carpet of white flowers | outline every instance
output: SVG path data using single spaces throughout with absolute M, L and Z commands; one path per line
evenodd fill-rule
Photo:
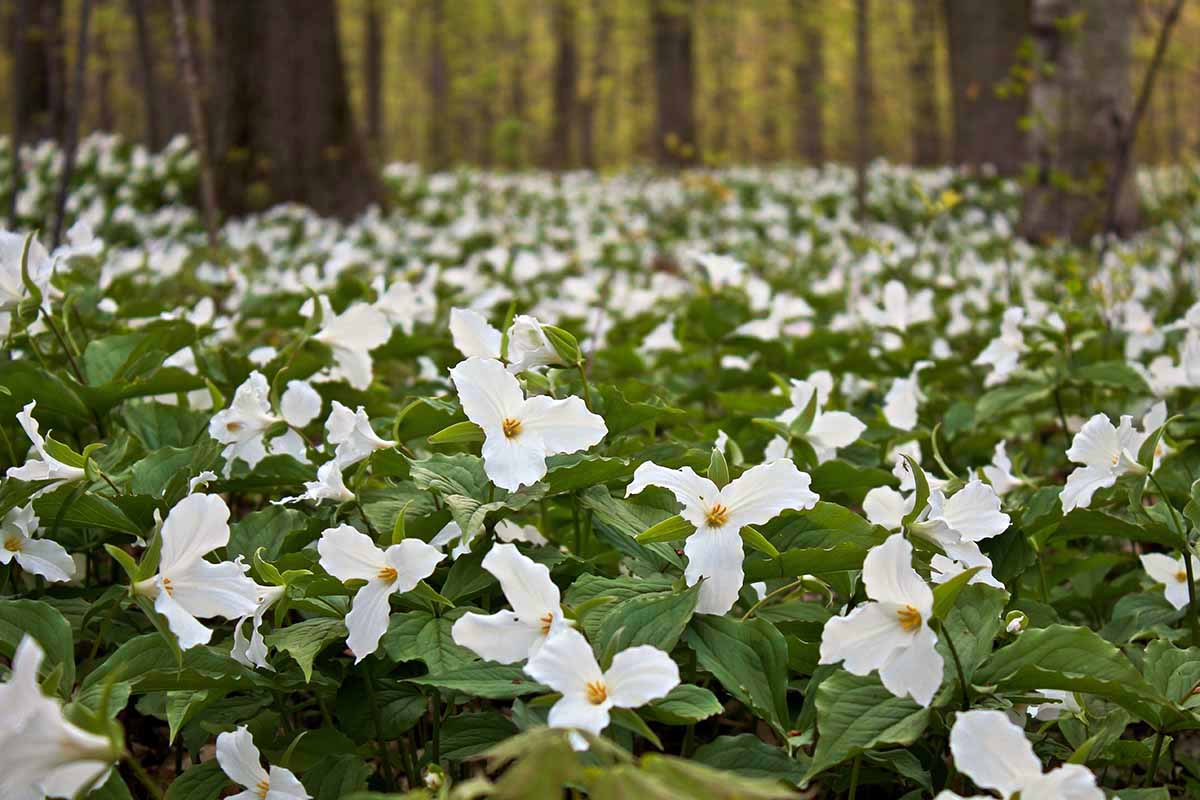
M 1020 188 L 1010 182 L 876 165 L 867 224 L 854 221 L 852 175 L 844 169 L 737 169 L 670 176 L 386 171 L 392 207 L 341 223 L 289 206 L 225 224 L 214 250 L 192 206 L 197 164 L 182 140 L 156 155 L 105 136 L 83 143 L 63 243 L 50 245 L 60 153 L 48 144 L 26 152 L 24 189 L 12 198 L 11 153 L 1 147 L 0 202 L 17 210 L 0 243 L 0 798 L 237 799 L 960 797 L 1167 799 L 1200 789 L 1200 640 L 1193 551 L 1200 515 L 1200 313 L 1195 185 L 1176 172 L 1143 175 L 1148 225 L 1138 238 L 1098 249 L 1035 248 L 1014 236 Z

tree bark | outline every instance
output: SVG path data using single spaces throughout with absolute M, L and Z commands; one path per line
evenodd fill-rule
M 867 168 L 874 149 L 871 113 L 871 104 L 873 97 L 873 82 L 869 30 L 869 0 L 855 0 L 855 87 L 854 118 L 855 122 L 856 214 L 860 221 L 865 220 L 867 213 Z
M 440 170 L 448 167 L 451 159 L 450 142 L 451 129 L 450 120 L 450 86 L 444 39 L 446 31 L 445 8 L 444 0 L 429 0 L 430 26 L 428 80 L 430 101 L 429 128 L 428 132 L 429 140 L 430 167 Z
M 954 162 L 976 168 L 991 164 L 1000 174 L 1013 175 L 1022 170 L 1027 150 L 1025 136 L 1021 129 L 1021 120 L 1026 111 L 1025 96 L 1017 94 L 1001 98 L 996 88 L 1009 77 L 1028 27 L 1027 0 L 944 0 L 944 14 L 948 40 L 954 132 Z
M 693 0 L 652 0 L 651 17 L 653 35 L 652 42 L 656 96 L 656 152 L 659 163 L 675 167 L 693 164 L 697 158 L 697 134 L 694 107 L 693 33 L 692 28 Z
M 577 19 L 576 0 L 554 0 L 551 9 L 551 24 L 556 50 L 552 81 L 553 87 L 552 93 L 553 109 L 552 127 L 547 156 L 547 164 L 553 169 L 566 169 L 574 164 L 572 143 L 577 111 L 578 55 L 576 41 Z
M 938 23 L 938 0 L 913 0 L 911 33 L 912 59 L 910 66 L 910 77 L 913 94 L 913 139 L 912 146 L 914 164 L 926 166 L 940 163 L 942 156 L 942 133 L 937 94 L 935 60 L 937 49 Z
M 364 80 L 366 100 L 367 140 L 372 153 L 377 160 L 380 156 L 383 140 L 383 28 L 384 22 L 379 5 L 379 0 L 366 0 L 365 19 L 365 41 Z
M 163 144 L 160 131 L 159 90 L 154 48 L 147 16 L 145 0 L 129 0 L 130 12 L 135 24 L 135 34 L 139 65 L 139 74 L 143 98 L 145 133 L 148 146 L 153 150 L 159 150 Z
M 78 132 L 82 111 L 88 54 L 92 0 L 82 0 L 79 9 L 78 37 L 76 47 L 75 73 L 72 84 L 72 92 L 67 122 L 62 133 L 62 147 L 64 154 L 63 168 L 59 178 L 53 231 L 51 239 L 53 248 L 57 248 L 61 242 L 65 227 L 66 206 L 77 157 L 78 143 Z
M 823 0 L 793 0 L 793 12 L 799 56 L 793 66 L 796 90 L 798 97 L 797 107 L 800 117 L 795 128 L 795 149 L 799 156 L 811 164 L 820 164 L 826 160 L 824 98 L 823 94 L 826 82 L 824 30 L 822 16 Z
M 1109 187 L 1121 158 L 1122 141 L 1132 118 L 1132 95 L 1130 81 L 1135 0 L 1033 0 L 1032 27 L 1039 76 L 1031 90 L 1031 117 L 1030 154 L 1037 171 L 1034 182 L 1025 193 L 1020 232 L 1032 240 L 1068 239 L 1082 244 L 1107 227 L 1124 236 L 1137 226 L 1138 198 L 1131 153 L 1118 183 Z M 1111 220 L 1106 221 L 1111 189 Z
M 348 219 L 380 198 L 379 186 L 354 123 L 347 90 L 334 0 L 211 0 L 213 54 L 212 69 L 213 161 L 221 207 L 228 214 L 246 213 L 280 202 L 303 202 L 320 213 Z
M 19 131 L 22 141 L 34 141 L 50 138 L 62 138 L 67 123 L 66 74 L 62 36 L 63 0 L 15 0 L 15 11 L 10 38 L 10 52 L 14 54 L 13 83 L 13 109 L 14 131 Z

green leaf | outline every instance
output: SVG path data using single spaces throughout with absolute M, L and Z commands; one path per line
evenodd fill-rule
M 454 622 L 467 612 L 467 608 L 455 608 L 438 617 L 427 611 L 417 610 L 391 616 L 389 628 L 381 639 L 381 645 L 391 660 L 398 662 L 418 660 L 424 662 L 431 674 L 437 675 L 449 673 L 476 660 L 474 653 L 454 643 L 451 632 Z
M 614 708 L 609 711 L 612 723 L 645 738 L 659 750 L 663 749 L 662 742 L 641 717 L 634 710 L 626 708 Z
M 34 510 L 45 521 L 58 519 L 60 525 L 71 527 L 94 527 L 117 531 L 135 536 L 142 536 L 146 531 L 127 516 L 125 512 L 111 501 L 98 495 L 89 493 L 73 494 L 73 488 L 69 485 L 34 500 Z
M 485 439 L 483 430 L 473 422 L 463 421 L 448 426 L 428 437 L 428 442 L 432 445 L 455 444 L 481 442 Z
M 758 716 L 772 725 L 780 735 L 786 734 L 790 721 L 786 699 L 788 650 L 785 639 L 771 623 L 761 619 L 744 621 L 710 615 L 697 615 L 690 622 L 686 637 L 687 643 L 696 654 L 699 666 L 712 674 L 728 692 L 751 708 Z
M 449 690 L 476 697 L 497 700 L 509 700 L 526 694 L 543 693 L 549 690 L 529 678 L 519 666 L 502 665 L 491 662 L 478 662 L 440 674 L 406 679 L 409 683 Z
M 173 780 L 166 793 L 165 800 L 217 800 L 225 789 L 231 785 L 231 781 L 220 768 L 216 760 L 211 760 L 191 766 Z
M 644 644 L 651 644 L 668 653 L 675 645 L 692 617 L 697 601 L 700 588 L 698 584 L 682 591 L 642 594 L 623 601 L 612 607 L 605 615 L 596 639 L 597 646 L 604 652 L 618 652 L 627 648 Z
M 808 779 L 861 753 L 883 746 L 912 744 L 924 731 L 929 721 L 929 712 L 907 697 L 896 697 L 884 687 L 876 676 L 855 676 L 843 670 L 839 670 L 820 683 L 816 691 L 817 745 L 807 775 Z
M 816 575 L 861 569 L 868 550 L 860 545 L 847 543 L 824 548 L 802 548 L 786 550 L 777 557 L 769 560 L 747 560 L 745 567 L 745 579 L 746 583 L 781 578 L 791 578 L 803 575 Z
M 518 732 L 516 725 L 504 715 L 495 711 L 486 711 L 475 713 L 463 713 L 450 717 L 443 722 L 440 734 L 440 752 L 442 758 L 452 761 L 460 761 L 479 755 Z
M 741 538 L 744 544 L 754 550 L 764 554 L 771 559 L 775 559 L 780 557 L 780 553 L 763 534 L 753 527 L 748 525 L 741 528 L 739 532 Z
M 931 491 L 924 471 L 912 456 L 905 454 L 904 457 L 914 478 L 915 486 L 914 504 L 912 510 L 905 515 L 902 521 L 903 528 L 907 529 L 925 509 Z
M 1153 431 L 1143 442 L 1137 453 L 1137 463 L 1148 471 L 1152 470 L 1157 449 L 1167 429 L 1172 423 L 1181 418 L 1181 415 L 1174 415 Z
M 645 544 L 675 541 L 685 538 L 695 532 L 695 527 L 679 515 L 674 515 L 648 528 L 637 535 L 636 540 L 639 544 Z
M 1071 378 L 1076 381 L 1108 387 L 1126 389 L 1133 392 L 1147 395 L 1151 393 L 1142 376 L 1126 362 L 1122 361 L 1095 362 L 1075 369 L 1071 372 Z
M 724 709 L 714 694 L 706 688 L 689 684 L 679 684 L 666 696 L 641 707 L 641 713 L 652 720 L 673 725 L 685 725 L 701 721 L 720 713 Z
M 313 800 L 340 800 L 348 794 L 366 787 L 367 780 L 374 769 L 360 757 L 355 755 L 337 755 L 322 759 L 304 774 L 305 786 L 313 796 Z
M 541 328 L 557 354 L 564 364 L 575 365 L 582 363 L 581 351 L 576 336 L 556 326 L 543 324 Z
M 43 670 L 62 669 L 59 688 L 64 696 L 69 696 L 75 681 L 75 663 L 74 646 L 71 625 L 58 610 L 44 602 L 25 599 L 2 599 L 0 603 L 0 652 L 11 658 L 24 635 L 32 637 L 47 655 Z
M 729 468 L 723 452 L 714 447 L 712 453 L 707 473 L 707 477 L 720 488 L 728 484 L 730 480 Z
M 318 617 L 299 622 L 271 632 L 265 638 L 268 645 L 291 655 L 300 667 L 306 682 L 311 681 L 313 663 L 317 655 L 328 646 L 346 638 L 347 630 L 343 619 Z
M 934 599 L 933 610 L 933 616 L 937 619 L 944 619 L 953 608 L 959 595 L 962 590 L 976 574 L 982 570 L 982 565 L 964 570 L 949 580 L 934 587 L 933 592 Z
M 743 777 L 766 780 L 783 780 L 791 784 L 799 784 L 805 777 L 810 759 L 800 751 L 792 758 L 782 749 L 770 746 L 753 734 L 741 734 L 736 736 L 720 736 L 698 748 L 692 757 L 695 761 L 711 767 L 732 772 Z

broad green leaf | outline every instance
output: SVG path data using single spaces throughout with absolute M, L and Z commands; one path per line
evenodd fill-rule
M 692 618 L 686 636 L 687 643 L 696 654 L 699 666 L 714 676 L 728 692 L 747 705 L 761 718 L 783 735 L 790 726 L 790 716 L 786 700 L 787 678 L 787 645 L 785 639 L 771 623 L 761 619 L 740 620 L 710 615 L 700 615 Z
M 299 622 L 274 631 L 266 636 L 266 643 L 271 647 L 291 655 L 300 667 L 306 682 L 311 681 L 313 661 L 320 652 L 333 643 L 343 641 L 347 635 L 347 630 L 343 619 L 318 617 Z
M 689 684 L 679 684 L 665 697 L 653 701 L 639 710 L 641 714 L 653 720 L 672 725 L 684 725 L 701 721 L 722 712 L 723 708 L 714 694 L 706 688 Z
M 432 675 L 445 674 L 476 660 L 474 653 L 454 643 L 451 631 L 454 622 L 467 612 L 467 608 L 454 608 L 440 616 L 421 610 L 391 615 L 390 626 L 379 643 L 391 660 L 398 662 L 418 660 L 424 662 Z
M 527 694 L 546 692 L 546 688 L 529 678 L 519 666 L 502 665 L 491 662 L 476 662 L 441 674 L 405 679 L 410 683 L 457 692 L 475 697 L 497 700 L 507 700 Z

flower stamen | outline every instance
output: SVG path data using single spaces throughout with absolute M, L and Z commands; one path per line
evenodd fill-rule
M 520 420 L 512 418 L 504 418 L 502 425 L 502 430 L 505 436 L 510 439 L 514 438 L 520 434 L 522 427 Z
M 552 612 L 548 612 L 540 618 L 542 634 L 547 636 L 550 632 L 553 622 L 554 617 Z
M 173 596 L 173 588 L 171 579 L 166 577 L 162 577 L 162 589 L 166 592 L 168 596 Z
M 390 566 L 385 566 L 380 569 L 377 574 L 377 577 L 387 583 L 392 583 L 397 579 L 398 575 L 397 570 Z
M 258 782 L 255 788 L 256 793 L 260 800 L 265 800 L 266 796 L 270 790 L 269 780 L 263 779 Z
M 709 527 L 718 528 L 723 526 L 727 523 L 730 513 L 729 507 L 717 502 L 712 505 L 707 511 L 705 517 L 705 521 Z
M 12 553 L 20 552 L 21 548 L 21 539 L 15 536 L 7 538 L 4 543 L 4 548 Z
M 896 611 L 901 628 L 907 632 L 911 632 L 920 628 L 922 623 L 922 616 L 919 611 L 910 605 L 906 605 Z
M 586 696 L 588 701 L 594 705 L 599 705 L 607 700 L 607 688 L 605 684 L 602 680 L 587 682 L 586 689 Z

